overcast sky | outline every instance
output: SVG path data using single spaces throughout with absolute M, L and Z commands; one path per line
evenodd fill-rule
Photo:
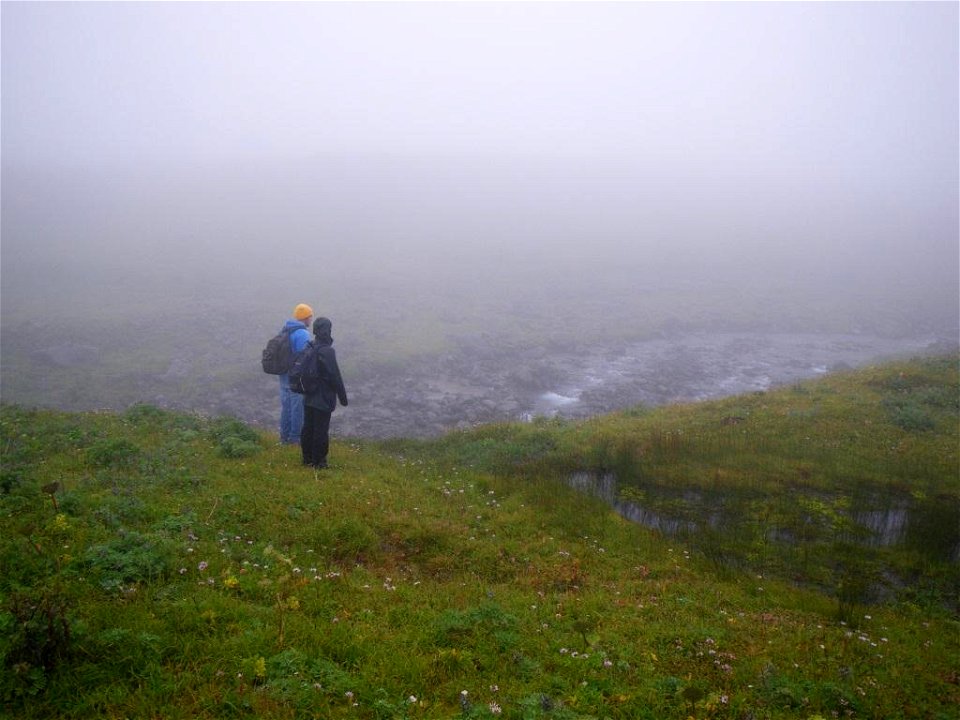
M 607 154 L 730 164 L 738 172 L 905 173 L 947 180 L 957 178 L 957 3 L 70 3 L 3 3 L 3 150 L 6 163 L 87 164 L 299 156 L 327 152 L 438 152 Z
M 618 250 L 656 226 L 678 249 L 716 240 L 738 248 L 780 243 L 785 249 L 838 247 L 848 238 L 847 254 L 870 251 L 876 263 L 898 266 L 909 253 L 930 268 L 956 269 L 958 166 L 958 3 L 601 3 L 384 3 L 2 2 L 2 151 L 6 272 L 29 246 L 63 247 L 107 236 L 136 253 L 139 241 L 182 248 L 196 237 L 187 230 L 198 204 L 221 211 L 223 223 L 207 218 L 200 229 L 206 238 L 236 236 L 237 217 L 247 229 L 258 227 L 250 205 L 259 192 L 264 212 L 303 217 L 313 234 L 384 233 L 412 222 L 408 235 L 438 232 L 449 246 L 461 226 L 472 243 L 489 232 L 501 247 L 529 235 L 591 241 Z M 270 180 L 332 165 L 330 157 L 393 156 L 390 192 L 328 174 L 320 192 L 314 175 L 308 192 L 289 183 L 270 188 Z M 160 170 L 168 185 L 151 185 L 109 222 L 70 206 L 69 190 L 55 190 L 56 178 L 81 177 L 84 192 L 120 198 L 130 187 L 101 180 Z M 233 170 L 253 173 L 252 186 L 208 201 L 202 189 Z M 453 177 L 475 173 L 477 158 L 489 163 L 500 189 Z M 167 236 L 156 232 L 160 212 L 175 218 Z M 64 214 L 44 206 L 44 191 Z M 425 161 L 449 169 L 423 171 Z M 338 217 L 326 227 L 318 216 Z

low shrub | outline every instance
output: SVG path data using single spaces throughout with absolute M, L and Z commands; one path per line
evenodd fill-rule
M 893 423 L 904 430 L 912 432 L 920 432 L 932 430 L 936 427 L 936 422 L 930 410 L 914 399 L 904 400 L 898 399 L 885 403 Z
M 6 702 L 19 697 L 37 695 L 46 687 L 49 673 L 70 651 L 73 634 L 70 616 L 71 602 L 55 588 L 34 588 L 11 593 L 7 598 L 0 616 L 0 662 L 4 670 L 0 684 L 0 693 Z
M 141 452 L 139 447 L 130 441 L 123 438 L 111 438 L 97 441 L 87 449 L 86 456 L 89 462 L 95 467 L 103 469 L 108 468 L 120 469 L 131 468 L 140 456 Z
M 133 532 L 121 531 L 118 537 L 107 542 L 89 547 L 83 556 L 83 563 L 87 569 L 97 577 L 100 586 L 104 589 L 110 591 L 121 589 L 123 585 L 157 579 L 168 575 L 171 566 L 172 550 L 165 540 Z
M 260 451 L 260 444 L 236 437 L 229 436 L 222 439 L 219 444 L 219 454 L 224 457 L 231 458 L 240 458 L 252 456 Z
M 208 430 L 209 436 L 215 441 L 220 455 L 224 457 L 233 458 L 249 457 L 257 453 L 261 449 L 259 433 L 235 418 L 224 417 L 215 421 Z

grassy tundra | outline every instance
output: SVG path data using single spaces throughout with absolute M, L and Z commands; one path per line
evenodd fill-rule
M 427 442 L 333 443 L 333 470 L 319 474 L 301 468 L 296 452 L 233 420 L 200 418 L 138 405 L 122 414 L 73 414 L 2 407 L 2 511 L 0 603 L 3 709 L 18 718 L 224 717 L 505 718 L 953 718 L 960 698 L 956 662 L 960 648 L 957 600 L 958 409 L 956 356 L 866 369 L 772 392 L 709 403 L 629 411 L 587 421 L 489 426 Z M 568 487 L 571 476 L 617 479 L 619 498 L 681 522 L 673 537 L 624 520 L 603 502 Z M 902 534 L 887 542 L 874 522 L 884 502 L 906 514 Z

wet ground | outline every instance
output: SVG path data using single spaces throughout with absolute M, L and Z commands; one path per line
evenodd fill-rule
M 509 420 L 529 420 L 536 416 L 586 417 L 640 404 L 653 406 L 682 401 L 694 401 L 764 390 L 837 370 L 862 366 L 876 361 L 948 349 L 933 336 L 895 339 L 860 335 L 830 335 L 739 333 L 695 333 L 610 347 L 545 348 L 529 347 L 496 347 L 490 343 L 465 341 L 457 352 L 421 360 L 404 369 L 375 371 L 347 381 L 351 405 L 335 413 L 332 428 L 337 434 L 369 437 L 428 436 L 481 423 Z

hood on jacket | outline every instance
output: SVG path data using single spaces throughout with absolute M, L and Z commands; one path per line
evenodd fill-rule
M 315 338 L 315 342 L 319 345 L 331 345 L 333 341 L 331 332 L 332 328 L 332 323 L 328 318 L 322 317 L 317 317 L 313 323 L 313 331 Z
M 289 338 L 291 350 L 295 356 L 306 346 L 310 339 L 308 328 L 303 322 L 295 319 L 290 319 L 285 322 L 283 330 L 287 331 Z

